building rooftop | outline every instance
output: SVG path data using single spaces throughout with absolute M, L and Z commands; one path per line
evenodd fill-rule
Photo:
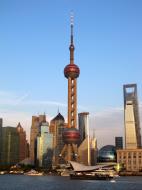
M 64 117 L 59 113 L 58 112 L 57 116 L 52 119 L 52 121 L 61 120 L 65 121 L 64 120 Z

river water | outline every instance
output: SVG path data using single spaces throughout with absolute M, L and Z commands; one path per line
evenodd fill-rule
M 51 176 L 34 176 L 14 175 L 1 175 L 0 178 L 0 190 L 142 190 L 142 177 L 119 177 L 115 180 L 109 181 L 105 181 L 85 180 L 72 180 L 71 181 L 69 177 Z

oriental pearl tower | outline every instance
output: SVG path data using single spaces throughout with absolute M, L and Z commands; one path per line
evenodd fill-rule
M 69 49 L 70 51 L 70 64 L 67 65 L 64 69 L 64 75 L 68 80 L 68 124 L 63 133 L 63 140 L 65 144 L 61 153 L 61 157 L 62 155 L 66 161 L 70 161 L 77 160 L 77 155 L 78 157 L 77 150 L 77 145 L 79 141 L 80 135 L 78 130 L 76 129 L 77 125 L 77 78 L 79 77 L 80 71 L 79 67 L 78 66 L 74 64 L 74 48 L 75 50 L 73 39 L 73 16 L 71 16 L 71 36 Z

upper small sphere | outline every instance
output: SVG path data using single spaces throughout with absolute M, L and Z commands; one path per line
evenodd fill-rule
M 75 78 L 79 77 L 80 71 L 79 67 L 77 65 L 73 64 L 70 64 L 66 66 L 64 70 L 64 74 L 66 78 L 72 77 L 70 78 Z

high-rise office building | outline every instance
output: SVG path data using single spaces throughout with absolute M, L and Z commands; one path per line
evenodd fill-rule
M 61 153 L 65 160 L 69 161 L 70 160 L 76 160 L 77 158 L 77 144 L 79 140 L 80 134 L 79 136 L 79 132 L 77 129 L 77 78 L 79 77 L 80 71 L 78 66 L 74 64 L 74 50 L 73 33 L 73 17 L 71 17 L 71 34 L 70 51 L 70 64 L 67 65 L 64 70 L 64 74 L 65 76 L 68 80 L 68 125 L 66 129 L 64 130 L 63 135 L 63 139 L 65 143 L 65 145 Z
M 128 84 L 123 86 L 124 98 L 124 117 L 125 137 L 125 149 L 118 149 L 117 152 L 117 163 L 122 164 L 124 170 L 133 172 L 134 171 L 141 171 L 142 169 L 142 158 L 141 139 L 140 128 L 139 113 L 138 106 L 137 89 L 137 85 L 135 84 Z
M 32 116 L 32 122 L 30 136 L 30 155 L 31 163 L 34 164 L 36 163 L 36 156 L 37 150 L 36 152 L 37 146 L 37 136 L 38 136 L 40 132 L 39 117 L 35 116 Z
M 27 144 L 26 137 L 26 133 L 22 127 L 20 123 L 18 123 L 17 127 L 17 131 L 19 135 L 19 161 L 20 161 L 24 160 L 27 156 Z
M 13 165 L 18 163 L 19 161 L 19 135 L 16 128 L 14 127 L 3 127 L 2 130 L 2 160 L 1 158 L 2 162 L 2 165 Z
M 43 115 L 39 115 L 38 117 L 39 119 L 39 123 L 41 126 L 43 122 L 44 124 L 46 121 L 46 115 L 44 114 Z
M 47 122 L 43 122 L 41 125 L 41 130 L 40 134 L 37 138 L 37 158 L 38 164 L 40 167 L 44 167 L 49 168 L 52 166 L 53 150 L 53 135 L 54 134 L 50 133 L 49 128 L 49 123 Z
M 78 116 L 78 123 L 80 135 L 80 142 L 81 144 L 86 137 L 87 137 L 88 133 L 88 120 L 89 112 L 81 112 L 83 113 L 79 113 Z
M 79 162 L 85 165 L 95 165 L 97 162 L 97 151 L 98 153 L 97 145 L 97 141 L 94 135 L 92 136 L 94 137 L 89 137 L 89 139 L 87 135 L 84 140 L 83 140 L 78 148 L 78 162 Z
M 90 163 L 92 165 L 96 165 L 97 161 L 98 151 L 97 144 L 97 140 L 94 134 L 93 137 L 90 139 L 91 143 L 91 147 L 90 145 L 91 150 L 90 157 L 91 158 Z
M 32 164 L 36 164 L 37 148 L 37 137 L 40 133 L 40 127 L 42 123 L 42 122 L 46 122 L 46 118 L 45 113 L 44 115 L 34 116 L 32 116 L 32 122 L 30 134 L 30 156 L 31 162 Z
M 137 85 L 135 84 L 128 84 L 123 86 L 124 96 L 124 115 L 125 133 L 125 148 L 128 149 L 134 149 L 141 148 L 141 141 L 140 128 L 139 113 L 138 106 L 137 89 Z
M 91 152 L 90 147 L 89 150 L 88 149 L 88 137 L 86 137 L 83 141 L 78 148 L 78 160 L 77 161 L 82 164 L 87 165 L 88 165 L 89 162 L 90 164 L 90 156 L 88 159 L 88 151 L 90 152 L 89 155 Z M 89 142 L 90 144 L 90 141 Z
M 4 119 L 0 118 L 0 162 L 1 164 L 1 160 L 2 148 L 2 132 L 3 120 Z
M 62 158 L 63 157 L 58 156 L 60 155 L 61 151 L 63 148 L 64 144 L 62 136 L 64 128 L 65 122 L 64 117 L 59 113 L 58 112 L 57 116 L 52 119 L 50 123 L 50 131 L 53 135 L 53 148 L 54 146 L 53 151 L 53 166 L 56 166 L 63 163 L 64 162 Z
M 115 137 L 115 144 L 116 150 L 121 149 L 123 149 L 123 137 Z

